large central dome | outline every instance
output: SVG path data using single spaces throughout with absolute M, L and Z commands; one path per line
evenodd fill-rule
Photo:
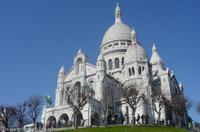
M 115 23 L 108 29 L 104 35 L 102 42 L 102 46 L 103 45 L 109 42 L 117 40 L 131 40 L 131 29 L 130 27 L 126 25 L 121 22 L 116 22 L 118 23 Z
M 121 20 L 121 12 L 119 7 L 118 4 L 115 10 L 115 23 L 105 32 L 102 42 L 101 47 L 107 43 L 110 42 L 117 40 L 131 40 L 131 29 L 128 25 L 124 24 Z

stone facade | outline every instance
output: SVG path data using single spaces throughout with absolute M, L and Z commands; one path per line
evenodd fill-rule
M 183 94 L 183 86 L 177 82 L 175 74 L 165 67 L 164 62 L 159 55 L 156 47 L 153 44 L 152 52 L 152 56 L 150 60 L 148 58 L 144 48 L 142 46 L 138 41 L 136 32 L 121 21 L 121 8 L 117 5 L 115 12 L 115 22 L 106 32 L 103 38 L 100 48 L 100 53 L 97 59 L 96 65 L 90 64 L 87 59 L 87 57 L 80 49 L 74 58 L 74 64 L 69 72 L 65 72 L 63 65 L 58 74 L 57 87 L 55 93 L 55 106 L 51 107 L 44 107 L 42 117 L 42 121 L 44 124 L 48 124 L 53 121 L 54 123 L 61 122 L 65 123 L 65 125 L 70 125 L 70 121 L 72 121 L 72 110 L 67 103 L 65 94 L 69 88 L 75 88 L 81 87 L 88 82 L 92 86 L 95 93 L 94 97 L 88 101 L 88 102 L 84 107 L 79 116 L 80 122 L 84 120 L 82 125 L 89 126 L 95 122 L 94 119 L 99 119 L 98 123 L 105 123 L 103 112 L 105 105 L 103 100 L 108 100 L 108 114 L 121 113 L 125 116 L 125 123 L 130 123 L 132 118 L 132 111 L 128 104 L 121 103 L 122 98 L 122 94 L 121 90 L 122 86 L 130 85 L 134 85 L 138 88 L 139 92 L 145 95 L 148 101 L 140 100 L 138 107 L 136 110 L 136 115 L 149 115 L 149 122 L 156 120 L 158 116 L 152 107 L 152 101 L 151 96 L 153 92 L 158 90 L 170 100 L 179 92 Z M 172 110 L 166 110 L 164 106 L 161 113 L 161 119 L 166 120 L 175 121 L 176 115 Z

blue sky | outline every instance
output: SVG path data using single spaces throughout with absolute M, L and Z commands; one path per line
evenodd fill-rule
M 73 0 L 69 1 L 63 0 L 56 1 L 48 0 L 42 0 L 26 1 L 28 0 L 10 1 L 2 0 L 0 3 L 0 104 L 14 104 L 19 103 L 34 94 L 49 95 L 54 96 L 56 85 L 58 71 L 63 63 L 67 70 L 72 66 L 74 56 L 80 47 L 89 57 L 89 62 L 95 64 L 99 49 L 104 33 L 108 27 L 112 25 L 114 21 L 114 11 L 117 1 L 105 0 L 98 1 L 90 0 Z M 196 121 L 200 121 L 200 114 L 197 114 L 195 107 L 197 102 L 200 101 L 200 89 L 199 85 L 200 79 L 200 29 L 199 25 L 200 21 L 200 0 L 162 0 L 164 1 L 156 0 L 147 1 L 145 0 L 118 0 L 122 11 L 122 19 L 124 23 L 134 27 L 138 35 L 138 39 L 146 50 L 150 58 L 152 43 L 155 42 L 161 57 L 165 62 L 167 67 L 174 71 L 178 80 L 183 82 L 186 95 L 190 97 L 194 104 L 193 108 L 189 113 Z

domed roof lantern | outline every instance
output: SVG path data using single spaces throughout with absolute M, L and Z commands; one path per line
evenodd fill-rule
M 121 22 L 121 10 L 118 3 L 117 4 L 115 11 L 115 23 Z
M 136 33 L 134 29 L 134 28 L 133 26 L 131 33 L 131 39 L 132 43 L 135 42 L 136 42 Z
M 118 1 L 117 4 L 115 11 L 118 12 L 120 12 L 121 11 L 119 5 Z
M 133 26 L 132 28 L 131 35 L 136 35 L 136 32 Z
M 121 17 L 121 10 L 119 6 L 119 4 L 117 4 L 115 11 L 115 22 L 112 26 L 108 28 L 103 37 L 102 44 L 101 42 L 101 46 L 102 48 L 105 44 L 118 40 L 126 40 L 131 41 L 131 28 L 127 25 L 122 22 Z

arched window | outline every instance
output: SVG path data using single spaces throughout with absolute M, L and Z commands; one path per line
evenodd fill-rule
M 115 58 L 115 68 L 119 68 L 119 58 Z
M 134 67 L 132 67 L 132 75 L 136 74 L 135 73 Z
M 64 105 L 64 90 L 61 90 L 60 95 L 60 105 Z
M 79 97 L 80 97 L 81 91 L 81 83 L 80 82 L 76 82 L 74 86 L 76 92 L 76 96 Z
M 68 99 L 68 95 L 70 91 L 70 87 L 67 87 L 66 90 L 65 89 L 63 96 L 64 94 L 63 99 L 63 105 L 67 104 L 68 102 L 67 103 Z
M 62 114 L 59 118 L 58 122 L 60 127 L 67 127 L 68 125 L 69 118 L 67 114 L 63 113 L 65 114 Z
M 139 66 L 138 70 L 138 74 L 141 74 L 141 66 Z
M 123 56 L 121 64 L 124 65 L 124 58 Z
M 92 84 L 95 82 L 92 80 L 90 80 L 89 83 Z
M 90 87 L 90 88 L 94 89 L 94 81 L 92 80 L 89 81 Z
M 144 65 L 142 68 L 142 71 L 144 71 Z
M 114 69 L 113 68 L 113 65 L 112 60 L 111 58 L 108 62 L 109 71 L 110 70 Z
M 131 68 L 129 68 L 129 72 L 128 70 L 129 73 L 129 76 L 131 76 Z
M 79 73 L 81 70 L 82 58 L 78 58 L 76 62 L 76 74 L 80 74 Z

